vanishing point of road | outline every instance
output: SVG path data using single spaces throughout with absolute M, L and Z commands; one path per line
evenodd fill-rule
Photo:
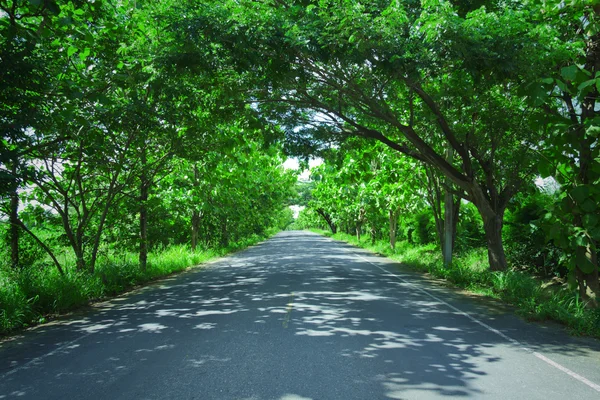
M 307 232 L 284 232 L 263 243 L 209 264 L 206 268 L 189 271 L 158 282 L 69 317 L 28 331 L 0 345 L 0 399 L 243 399 L 247 400 L 408 399 L 466 398 L 483 399 L 600 399 L 600 344 L 596 340 L 568 337 L 559 326 L 526 323 L 501 304 L 457 291 L 402 268 L 383 257 Z

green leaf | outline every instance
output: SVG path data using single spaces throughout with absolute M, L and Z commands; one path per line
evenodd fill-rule
M 78 50 L 77 48 L 73 46 L 69 46 L 68 50 L 67 51 L 67 56 L 70 57 L 74 55 Z
M 561 76 L 567 81 L 574 81 L 576 78 L 578 70 L 578 67 L 575 65 L 570 65 L 572 66 L 564 67 L 561 70 Z
M 90 52 L 90 49 L 91 48 L 87 47 L 83 50 L 85 51 L 80 52 L 79 57 L 81 61 L 85 61 L 85 59 L 89 56 Z
M 589 191 L 590 193 L 589 187 L 588 187 L 584 185 L 582 185 L 575 187 L 570 193 L 571 197 L 579 204 L 582 204 L 589 196 Z
M 589 198 L 585 200 L 581 206 L 582 210 L 587 213 L 591 213 L 596 211 L 597 207 L 596 203 L 591 199 L 589 199 Z
M 553 175 L 554 173 L 554 167 L 546 160 L 544 159 L 539 162 L 538 166 L 538 170 L 542 178 L 546 178 Z
M 590 261 L 586 255 L 587 251 L 585 247 L 578 247 L 576 251 L 576 264 L 579 270 L 587 274 L 591 273 L 595 270 L 596 266 Z
M 595 214 L 585 214 L 583 217 L 583 222 L 584 226 L 588 231 L 595 227 L 598 223 L 598 216 Z
M 557 85 L 562 92 L 567 93 L 571 93 L 571 91 L 569 89 L 567 84 L 561 80 L 557 79 L 556 82 Z
M 594 125 L 592 125 L 586 129 L 585 136 L 588 138 L 595 138 L 600 136 L 600 126 Z
M 598 226 L 595 227 L 589 230 L 589 234 L 592 238 L 593 239 L 597 241 L 600 241 L 600 227 Z
M 53 14 L 55 15 L 59 15 L 60 13 L 60 8 L 58 4 L 54 1 L 48 1 L 46 4 L 47 9 Z
M 596 79 L 591 79 L 593 80 L 588 80 L 581 83 L 578 87 L 578 91 L 582 91 L 584 89 L 596 84 L 597 83 Z

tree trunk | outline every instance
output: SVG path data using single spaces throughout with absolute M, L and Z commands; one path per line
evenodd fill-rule
M 192 223 L 191 244 L 191 248 L 192 252 L 195 252 L 198 244 L 199 230 L 200 214 L 198 210 L 194 209 L 192 213 L 192 217 L 191 221 Z
M 148 216 L 147 203 L 149 195 L 149 185 L 147 180 L 146 163 L 147 162 L 146 155 L 146 148 L 145 145 L 142 149 L 141 158 L 142 169 L 140 183 L 140 206 L 139 204 L 140 217 L 139 221 L 140 225 L 140 236 L 139 259 L 140 271 L 146 271 L 147 267 L 147 257 L 148 249 L 147 240 L 148 242 L 147 233 L 148 226 L 147 219 Z
M 444 267 L 448 267 L 452 264 L 453 246 L 453 240 L 454 234 L 453 230 L 455 226 L 454 219 L 454 201 L 453 196 L 450 190 L 452 183 L 450 179 L 446 177 L 446 185 L 449 186 L 445 189 L 444 198 L 444 221 L 443 225 L 444 229 L 442 247 Z M 446 158 L 449 163 L 452 164 L 453 154 L 453 147 L 448 143 Z
M 600 285 L 598 267 L 597 251 L 592 246 L 588 245 L 587 247 L 581 247 L 576 250 L 582 253 L 585 258 L 585 262 L 592 266 L 593 268 L 591 272 L 584 272 L 582 266 L 578 265 L 576 267 L 576 276 L 578 283 L 579 292 L 580 296 L 583 300 L 587 301 L 589 306 L 594 308 L 598 306 L 598 299 L 600 299 Z
M 191 219 L 192 224 L 191 245 L 192 251 L 195 252 L 197 247 L 198 241 L 199 231 L 200 217 L 200 213 L 198 209 L 196 204 L 193 204 L 192 207 L 193 208 L 192 215 L 192 221 Z M 196 163 L 194 163 L 194 181 L 193 179 L 194 190 L 198 190 L 199 182 L 199 172 L 198 167 Z
M 322 209 L 316 209 L 317 213 L 323 217 L 327 223 L 331 230 L 333 234 L 336 234 L 337 232 L 337 228 L 335 224 L 333 222 L 330 215 Z
M 84 252 L 82 246 L 82 241 L 78 241 L 77 245 L 74 247 L 74 251 L 76 258 L 76 267 L 78 271 L 85 271 L 86 269 L 86 265 L 84 256 Z
M 10 228 L 9 234 L 11 258 L 11 266 L 18 269 L 20 261 L 19 252 L 19 219 L 18 214 L 19 202 L 18 189 L 15 181 L 15 185 L 13 190 L 11 190 L 10 197 L 10 214 L 9 218 Z M 16 180 L 16 169 L 17 168 L 13 167 L 13 172 Z
M 50 248 L 36 235 L 30 230 L 27 227 L 21 220 L 17 220 L 18 225 L 38 243 L 46 252 L 50 256 L 58 270 L 61 276 L 64 276 L 64 272 L 59 262 L 54 254 Z
M 227 226 L 227 217 L 221 217 L 221 246 L 225 248 L 229 245 L 229 240 Z
M 488 250 L 488 258 L 491 271 L 503 271 L 507 269 L 507 264 L 502 239 L 503 217 L 503 212 L 499 216 L 498 214 L 488 215 L 482 214 L 484 222 L 484 229 Z
M 453 209 L 453 215 L 452 240 L 452 246 L 453 250 L 455 249 L 457 233 L 457 226 L 459 219 L 460 210 L 461 202 L 461 198 L 456 198 L 456 201 L 454 202 Z
M 397 227 L 398 211 L 396 210 L 391 210 L 390 208 L 389 213 L 389 237 L 391 249 L 395 249 L 397 233 Z
M 362 230 L 362 226 L 364 222 L 365 218 L 365 212 L 364 208 L 360 208 L 356 224 L 356 234 L 358 242 L 360 243 L 360 239 Z

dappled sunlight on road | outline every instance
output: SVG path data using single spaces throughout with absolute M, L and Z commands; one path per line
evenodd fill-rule
M 21 397 L 42 398 L 46 391 L 64 386 L 84 384 L 93 376 L 90 384 L 117 385 L 123 380 L 140 379 L 145 383 L 123 393 L 123 398 L 145 392 L 153 382 L 186 382 L 197 387 L 215 379 L 231 386 L 226 394 L 207 392 L 206 398 L 230 398 L 300 400 L 324 398 L 322 391 L 330 390 L 334 398 L 388 398 L 395 399 L 443 396 L 503 398 L 497 388 L 482 389 L 475 381 L 503 368 L 492 366 L 503 361 L 501 350 L 512 346 L 426 295 L 363 262 L 338 246 L 332 247 L 328 241 L 310 234 L 296 235 L 291 242 L 286 234 L 280 234 L 273 240 L 217 262 L 209 270 L 187 273 L 161 281 L 123 297 L 97 304 L 91 312 L 42 327 L 17 340 L 2 355 L 7 364 L 0 366 L 0 399 Z M 18 378 L 34 373 L 42 373 L 46 378 L 35 385 L 23 385 Z M 321 368 L 329 363 L 334 366 L 325 374 L 312 375 L 311 368 Z M 565 344 L 560 351 L 574 353 L 586 350 Z M 241 375 L 238 381 L 225 379 L 232 370 Z M 20 342 L 29 347 L 30 353 L 17 352 Z M 296 383 L 295 377 L 305 377 L 312 385 Z M 180 396 L 187 396 L 185 387 L 178 387 Z

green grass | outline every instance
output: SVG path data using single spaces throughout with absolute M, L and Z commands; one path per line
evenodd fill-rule
M 553 320 L 566 325 L 572 334 L 589 336 L 600 338 L 600 310 L 587 308 L 576 292 L 563 288 L 552 288 L 544 289 L 540 280 L 523 272 L 509 270 L 502 272 L 493 272 L 489 270 L 487 260 L 487 250 L 482 248 L 455 255 L 451 266 L 447 268 L 443 266 L 441 253 L 435 244 L 419 246 L 404 241 L 398 243 L 393 251 L 387 242 L 381 240 L 372 245 L 369 237 L 363 237 L 359 243 L 355 236 L 343 233 L 331 234 L 331 232 L 313 228 L 311 231 L 367 249 L 395 260 L 412 269 L 428 273 L 435 277 L 444 279 L 461 288 L 483 295 L 499 299 L 516 307 L 517 313 L 531 320 Z
M 266 236 L 255 235 L 238 241 L 226 248 L 204 250 L 192 252 L 188 246 L 176 245 L 148 254 L 148 263 L 146 272 L 140 270 L 136 253 L 104 254 L 98 261 L 94 274 L 75 271 L 73 258 L 65 257 L 66 272 L 64 277 L 50 264 L 38 264 L 19 272 L 0 265 L 0 335 L 5 335 L 18 329 L 45 322 L 52 316 L 74 310 L 87 305 L 92 302 L 122 293 L 134 287 L 192 267 L 200 267 L 209 260 L 255 244 L 277 232 L 271 229 Z

